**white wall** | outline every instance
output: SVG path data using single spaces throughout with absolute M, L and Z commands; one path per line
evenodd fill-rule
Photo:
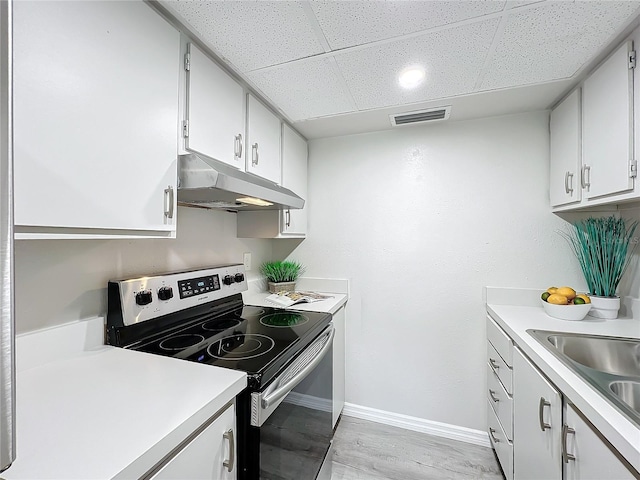
M 485 315 L 481 292 L 484 285 L 538 288 L 562 284 L 584 288 L 584 282 L 567 244 L 557 232 L 565 223 L 550 212 L 548 201 L 548 113 L 541 112 L 461 122 L 399 128 L 390 131 L 315 140 L 310 143 L 309 187 L 309 236 L 302 244 L 280 243 L 274 247 L 275 256 L 289 254 L 307 265 L 306 276 L 350 278 L 351 294 L 347 314 L 346 402 L 475 429 L 485 429 Z
M 236 215 L 231 213 L 180 207 L 178 211 L 177 239 L 95 240 L 17 240 L 15 247 L 16 293 L 16 328 L 19 333 L 106 313 L 106 287 L 109 279 L 227 263 L 243 263 L 243 252 L 251 252 L 253 266 L 271 259 L 273 240 L 236 239 Z M 257 275 L 255 269 L 248 273 L 249 279 Z

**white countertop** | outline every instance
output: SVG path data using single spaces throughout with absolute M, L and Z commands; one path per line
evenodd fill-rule
M 334 314 L 347 302 L 347 295 L 335 293 L 324 293 L 322 294 L 331 295 L 331 298 L 309 303 L 299 303 L 286 308 L 290 310 L 310 311 Z M 247 305 L 276 307 L 274 304 L 270 303 L 265 300 L 271 293 L 267 292 L 255 292 L 251 293 L 243 292 L 243 302 Z
M 8 479 L 82 479 L 139 478 L 197 428 L 234 398 L 246 385 L 246 375 L 241 372 L 88 342 L 67 350 L 56 347 L 49 360 L 38 358 L 38 350 L 48 349 L 56 337 L 83 339 L 93 333 L 102 331 L 102 319 L 95 319 L 90 322 L 80 322 L 17 338 L 17 361 L 17 460 L 1 477 Z
M 533 329 L 615 336 L 633 338 L 640 338 L 640 321 L 632 319 L 602 320 L 589 317 L 582 321 L 567 321 L 552 318 L 545 314 L 541 306 L 526 306 L 502 305 L 487 303 L 487 311 L 514 341 L 517 345 L 562 392 L 591 422 L 630 463 L 636 469 L 640 472 L 640 429 L 579 376 L 566 366 L 527 332 L 528 329 Z

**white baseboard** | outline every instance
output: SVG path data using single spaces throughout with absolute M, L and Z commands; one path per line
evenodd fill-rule
M 487 432 L 459 426 L 437 422 L 415 417 L 380 410 L 353 404 L 345 403 L 343 415 L 366 420 L 419 432 L 486 447 L 491 447 Z

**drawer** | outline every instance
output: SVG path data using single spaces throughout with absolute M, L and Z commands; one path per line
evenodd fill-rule
M 509 367 L 513 367 L 513 343 L 509 336 L 502 330 L 492 318 L 488 316 L 487 319 L 487 337 L 498 353 Z
M 491 444 L 495 451 L 506 479 L 507 480 L 513 480 L 513 443 L 508 440 L 492 407 L 489 401 L 487 410 L 488 414 L 488 431 Z
M 488 400 L 499 420 L 508 439 L 513 441 L 513 401 L 512 396 L 508 394 L 491 366 L 487 365 L 487 396 Z
M 505 362 L 490 342 L 487 342 L 487 362 L 495 372 L 502 383 L 506 391 L 511 395 L 513 394 L 512 383 L 512 370 Z

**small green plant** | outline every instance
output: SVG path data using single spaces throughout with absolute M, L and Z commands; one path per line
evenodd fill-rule
M 269 282 L 277 283 L 286 282 L 295 282 L 300 275 L 304 272 L 304 267 L 301 263 L 294 261 L 274 261 L 270 262 L 264 262 L 260 267 L 260 272 L 266 277 Z
M 626 269 L 629 264 L 637 244 L 634 233 L 638 224 L 637 220 L 628 224 L 624 219 L 613 216 L 601 218 L 590 218 L 574 223 L 569 233 L 562 233 L 569 243 L 578 260 L 591 294 L 606 297 L 614 297 L 618 286 Z

